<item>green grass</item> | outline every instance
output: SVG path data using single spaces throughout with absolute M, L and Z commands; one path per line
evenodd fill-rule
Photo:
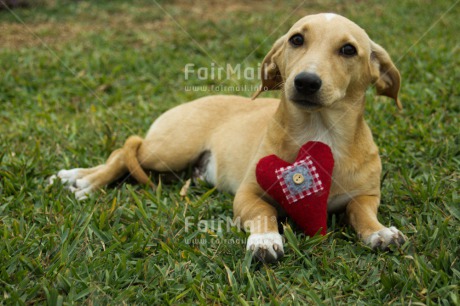
M 411 305 L 432 304 L 459 305 L 460 262 L 459 129 L 460 64 L 458 39 L 460 6 L 453 1 L 324 1 L 299 6 L 300 2 L 233 3 L 221 14 L 226 2 L 214 2 L 219 7 L 158 2 L 176 21 L 167 16 L 154 1 L 42 1 L 43 6 L 12 11 L 0 11 L 1 40 L 0 59 L 0 304 L 220 304 L 285 304 L 367 305 L 384 304 Z M 183 91 L 186 85 L 212 85 L 220 81 L 185 80 L 183 72 L 186 62 L 210 67 L 209 54 L 219 65 L 243 63 L 243 67 L 257 66 L 279 35 L 301 16 L 320 11 L 334 11 L 345 15 L 365 28 L 373 39 L 389 51 L 403 75 L 401 99 L 406 109 L 400 113 L 389 99 L 368 95 L 367 117 L 381 150 L 384 172 L 380 218 L 384 224 L 398 226 L 410 239 L 405 246 L 392 252 L 374 252 L 365 247 L 345 224 L 341 215 L 331 216 L 329 234 L 323 238 L 307 238 L 285 225 L 286 255 L 278 264 L 266 266 L 253 262 L 245 252 L 245 233 L 235 230 L 219 232 L 215 227 L 203 233 L 196 226 L 185 232 L 185 219 L 217 221 L 232 215 L 232 196 L 215 192 L 204 186 L 193 186 L 185 199 L 178 194 L 185 178 L 154 193 L 140 185 L 124 183 L 105 189 L 86 201 L 79 202 L 61 185 L 47 186 L 47 178 L 59 169 L 99 164 L 131 134 L 143 134 L 155 118 L 174 105 L 212 93 Z M 244 80 L 228 81 L 223 85 L 246 84 Z M 240 92 L 249 97 L 252 92 Z

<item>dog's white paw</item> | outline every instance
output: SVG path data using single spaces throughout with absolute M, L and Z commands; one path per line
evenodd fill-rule
M 366 240 L 365 238 L 365 243 L 369 246 L 374 249 L 388 250 L 389 246 L 393 244 L 399 246 L 403 244 L 406 240 L 405 236 L 395 227 L 391 227 L 389 228 L 385 228 L 379 231 L 372 233 Z
M 268 232 L 270 233 L 256 234 L 251 234 L 248 239 L 247 244 L 247 250 L 251 250 L 254 256 L 264 263 L 271 263 L 276 261 L 284 256 L 283 241 L 282 236 L 277 232 Z
M 75 196 L 79 200 L 86 199 L 93 189 L 90 182 L 86 179 L 82 178 L 81 172 L 82 168 L 74 168 L 76 169 L 64 170 L 60 170 L 57 175 L 54 175 L 49 178 L 49 183 L 51 186 L 58 177 L 64 185 L 67 185 L 67 187 Z
M 87 198 L 92 192 L 93 188 L 91 184 L 88 180 L 84 179 L 77 179 L 74 185 L 73 186 L 69 186 L 69 190 L 73 193 L 78 200 L 83 200 Z
M 80 173 L 79 175 L 80 170 L 83 170 L 80 168 L 74 168 L 76 169 L 64 170 L 64 169 L 59 171 L 57 175 L 52 175 L 49 179 L 49 183 L 51 186 L 58 177 L 64 185 L 71 185 L 75 184 L 76 180 L 80 178 Z

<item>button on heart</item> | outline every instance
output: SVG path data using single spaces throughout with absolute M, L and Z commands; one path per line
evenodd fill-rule
M 302 184 L 304 182 L 304 178 L 302 174 L 300 173 L 296 173 L 295 175 L 294 173 L 293 179 L 294 183 L 298 185 Z

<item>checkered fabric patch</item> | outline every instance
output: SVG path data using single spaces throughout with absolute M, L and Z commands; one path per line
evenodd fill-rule
M 296 162 L 294 164 L 287 167 L 282 167 L 275 170 L 277 175 L 278 180 L 289 203 L 292 204 L 301 199 L 305 198 L 305 197 L 323 190 L 324 189 L 315 165 L 313 163 L 310 156 L 308 156 L 304 159 Z M 294 182 L 294 176 L 301 177 L 301 182 Z

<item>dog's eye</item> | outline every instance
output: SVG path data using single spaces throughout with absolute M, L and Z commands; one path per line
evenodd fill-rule
M 357 50 L 356 49 L 353 45 L 349 44 L 345 44 L 345 45 L 341 47 L 340 51 L 340 55 L 342 55 L 347 57 L 351 57 L 356 55 L 357 54 Z
M 295 47 L 297 47 L 303 45 L 304 41 L 304 37 L 303 36 L 299 34 L 294 34 L 289 40 L 290 43 Z

